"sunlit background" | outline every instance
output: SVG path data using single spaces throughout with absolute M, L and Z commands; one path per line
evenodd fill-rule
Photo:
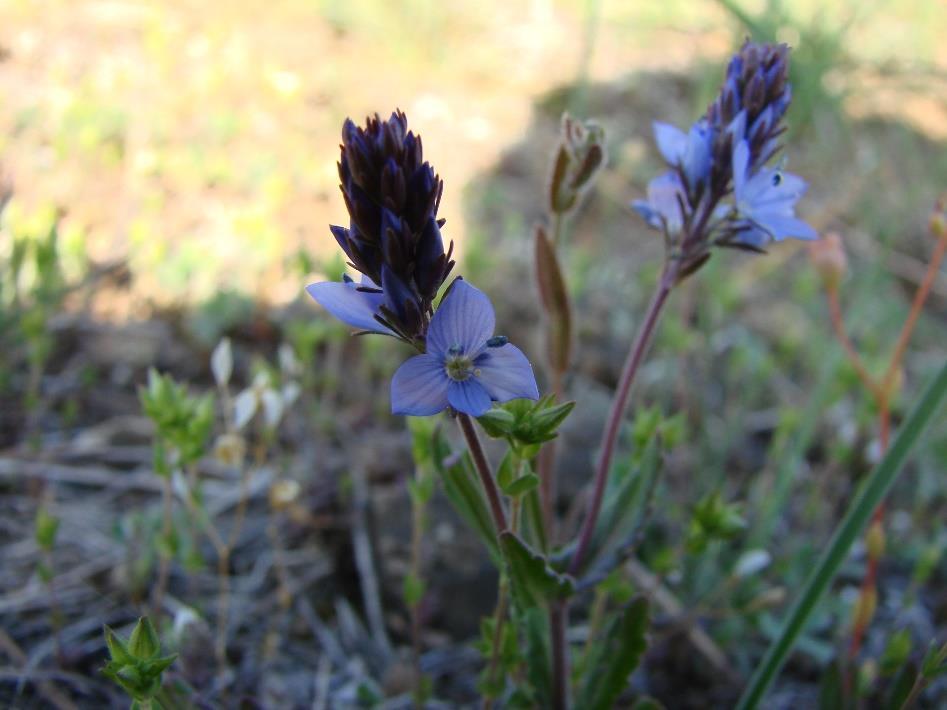
M 105 264 L 128 259 L 137 295 L 158 302 L 202 300 L 224 287 L 283 301 L 299 295 L 299 276 L 290 265 L 302 254 L 318 258 L 334 249 L 326 225 L 345 220 L 335 169 L 342 120 L 400 107 L 423 137 L 426 155 L 446 182 L 442 213 L 448 220 L 447 234 L 462 247 L 480 230 L 465 209 L 466 188 L 477 175 L 490 170 L 510 146 L 524 139 L 538 98 L 557 88 L 569 87 L 568 109 L 585 114 L 583 86 L 592 82 L 632 87 L 638 72 L 698 72 L 700 90 L 687 99 L 687 118 L 702 109 L 718 82 L 725 56 L 752 27 L 799 48 L 795 61 L 797 106 L 791 120 L 811 122 L 811 102 L 839 101 L 846 116 L 890 115 L 935 141 L 947 139 L 947 6 L 935 0 L 880 0 L 873 2 L 763 2 L 552 0 L 460 2 L 412 0 L 405 2 L 275 0 L 271 2 L 44 2 L 9 0 L 0 5 L 0 159 L 16 190 L 9 220 L 45 220 L 50 210 L 62 210 L 66 249 L 73 260 Z M 606 119 L 641 138 L 647 136 L 649 119 L 617 104 Z M 853 157 L 833 166 L 847 182 L 867 170 Z M 647 176 L 626 174 L 625 200 L 639 196 Z M 612 153 L 636 156 L 647 149 L 622 139 Z M 117 315 L 134 304 L 100 304 Z M 884 189 L 863 173 L 861 189 Z M 808 126 L 806 140 L 819 141 L 818 123 Z M 618 169 L 630 174 L 629 161 L 617 160 Z
M 345 270 L 328 226 L 348 221 L 335 172 L 343 121 L 402 108 L 445 186 L 440 213 L 462 259 L 456 269 L 494 300 L 499 328 L 531 358 L 542 391 L 548 391 L 544 327 L 534 280 L 531 228 L 544 217 L 546 181 L 562 113 L 601 122 L 609 163 L 564 228 L 559 252 L 575 311 L 575 352 L 564 394 L 579 401 L 558 439 L 561 529 L 574 529 L 617 374 L 661 266 L 663 243 L 628 206 L 665 167 L 653 144 L 652 120 L 690 126 L 716 95 L 729 55 L 747 38 L 790 43 L 793 99 L 785 142 L 788 167 L 811 185 L 796 211 L 818 230 L 838 232 L 850 262 L 841 289 L 843 317 L 868 369 L 881 373 L 931 258 L 929 214 L 947 187 L 947 3 L 937 0 L 229 0 L 0 0 L 0 175 L 13 194 L 0 223 L 0 652 L 23 648 L 0 680 L 0 702 L 39 699 L 42 679 L 98 708 L 118 692 L 102 675 L 102 624 L 126 625 L 143 611 L 163 562 L 172 565 L 161 632 L 183 656 L 172 672 L 212 706 L 222 688 L 270 707 L 309 706 L 317 663 L 339 688 L 374 683 L 392 698 L 405 693 L 402 653 L 411 645 L 411 618 L 400 592 L 412 557 L 411 444 L 404 418 L 390 415 L 389 381 L 409 350 L 386 338 L 354 338 L 305 295 L 304 285 Z M 639 421 L 675 420 L 678 430 L 636 555 L 663 580 L 681 608 L 659 621 L 640 678 L 670 708 L 726 707 L 733 701 L 880 451 L 876 410 L 832 334 L 823 286 L 800 241 L 786 240 L 764 256 L 721 249 L 674 293 L 638 380 L 618 465 L 631 466 Z M 915 451 L 890 499 L 877 617 L 865 642 L 865 658 L 876 663 L 897 628 L 919 647 L 944 636 L 947 428 L 943 412 Z M 233 340 L 234 370 L 198 465 L 207 507 L 227 529 L 246 503 L 243 533 L 223 580 L 233 580 L 228 663 L 211 664 L 219 555 L 178 503 L 174 560 L 161 536 L 163 479 L 155 475 L 155 429 L 139 399 L 152 367 L 202 395 L 218 390 L 208 362 L 224 336 Z M 437 489 L 423 543 L 423 638 L 437 696 L 448 702 L 474 702 L 481 660 L 472 647 L 481 619 L 493 613 L 496 573 L 480 544 Z M 858 544 L 774 690 L 771 709 L 813 707 L 822 673 L 846 646 L 866 552 Z M 941 266 L 903 361 L 903 388 L 891 403 L 894 432 L 947 354 L 947 274 Z M 257 420 L 243 429 L 249 448 L 238 467 L 215 461 L 213 441 L 226 430 L 230 394 L 251 392 L 261 379 L 299 388 L 272 432 Z M 745 515 L 748 533 L 695 554 L 684 545 L 697 501 L 719 494 Z M 376 614 L 352 549 L 367 539 L 377 563 Z M 56 549 L 41 549 L 33 537 L 46 510 L 61 524 Z M 686 625 L 707 632 L 717 664 L 678 633 Z M 343 660 L 328 658 L 318 622 L 341 640 Z M 387 632 L 397 652 L 386 656 L 371 645 Z M 747 576 L 735 571 L 746 555 L 762 564 Z M 53 638 L 61 629 L 68 653 L 57 658 Z

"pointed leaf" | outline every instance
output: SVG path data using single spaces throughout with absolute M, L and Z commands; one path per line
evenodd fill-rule
M 512 498 L 517 498 L 537 488 L 540 483 L 540 478 L 534 473 L 530 472 L 513 481 L 507 486 L 502 487 L 503 492 Z
M 647 646 L 646 635 L 648 628 L 648 601 L 640 597 L 633 601 L 609 623 L 599 639 L 595 639 L 577 697 L 576 707 L 591 710 L 607 710 L 613 707 L 617 698 L 627 685 L 629 677 L 638 664 Z
M 474 465 L 467 452 L 459 456 L 451 456 L 449 447 L 438 432 L 434 438 L 434 455 L 433 460 L 435 469 L 442 482 L 445 493 L 454 508 L 483 541 L 495 560 L 499 560 L 499 551 L 492 519 L 478 481 Z
M 550 566 L 546 558 L 533 550 L 515 534 L 505 530 L 500 536 L 500 542 L 509 573 L 514 600 L 521 609 L 526 609 L 569 597 L 574 591 L 574 582 L 571 577 L 558 573 Z

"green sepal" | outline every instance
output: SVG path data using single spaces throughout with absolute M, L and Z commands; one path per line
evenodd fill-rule
M 152 623 L 148 617 L 140 617 L 130 636 L 127 648 L 131 655 L 140 660 L 150 660 L 160 653 L 160 642 L 156 631 Z
M 112 628 L 106 625 L 104 628 L 104 632 L 106 643 L 112 662 L 121 666 L 132 664 L 135 660 L 126 645 L 122 640 L 114 631 Z

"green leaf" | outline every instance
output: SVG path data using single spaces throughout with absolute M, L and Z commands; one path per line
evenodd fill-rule
M 922 662 L 921 671 L 924 678 L 930 681 L 947 672 L 947 642 L 942 646 L 938 647 L 935 642 L 931 642 Z
M 499 466 L 496 475 L 497 483 L 503 491 L 516 480 L 519 474 L 519 460 L 512 450 L 508 449 Z
M 526 676 L 536 695 L 534 707 L 548 708 L 552 706 L 550 692 L 552 687 L 551 670 L 551 648 L 547 615 L 544 609 L 537 607 L 533 607 L 522 612 L 520 616 L 520 625 L 524 632 L 526 651 L 525 655 L 526 669 Z
M 648 601 L 639 596 L 610 621 L 600 638 L 594 640 L 586 668 L 577 697 L 576 707 L 591 710 L 607 710 L 613 707 L 616 700 L 627 685 L 629 676 L 638 665 L 647 646 L 646 635 L 648 628 Z
M 507 486 L 502 486 L 503 492 L 512 498 L 516 498 L 536 489 L 539 485 L 541 479 L 534 473 L 530 472 L 512 482 Z
M 548 550 L 548 545 L 545 533 L 545 524 L 543 518 L 542 505 L 538 489 L 533 489 L 527 493 L 523 499 L 523 509 L 522 530 L 526 539 L 534 546 L 544 552 Z
M 49 514 L 47 510 L 41 507 L 37 511 L 35 522 L 35 538 L 38 545 L 41 549 L 48 551 L 53 549 L 59 526 L 59 519 Z
M 474 531 L 479 535 L 495 560 L 499 561 L 500 555 L 492 519 L 472 462 L 467 452 L 455 457 L 450 455 L 446 442 L 438 434 L 436 438 L 434 462 L 435 469 L 442 482 L 446 496 L 454 508 Z
M 917 667 L 910 661 L 900 669 L 888 690 L 883 706 L 887 710 L 902 710 L 907 699 L 917 679 Z
M 406 605 L 412 607 L 419 603 L 423 597 L 425 590 L 425 581 L 410 573 L 405 576 L 403 583 L 403 597 Z
M 614 482 L 608 488 L 604 505 L 595 529 L 590 547 L 583 566 L 587 569 L 597 560 L 633 539 L 643 526 L 661 469 L 662 458 L 660 440 L 656 437 L 649 442 L 636 469 L 622 476 L 613 476 Z
M 571 577 L 560 574 L 553 570 L 544 556 L 534 551 L 512 532 L 504 531 L 500 536 L 500 542 L 509 573 L 514 600 L 521 609 L 543 606 L 549 602 L 568 598 L 574 591 L 574 582 Z
M 818 563 L 812 571 L 799 597 L 788 614 L 780 631 L 761 660 L 737 706 L 738 710 L 750 710 L 757 707 L 780 670 L 813 612 L 847 557 L 851 546 L 863 532 L 874 511 L 897 479 L 908 455 L 938 410 L 947 392 L 947 364 L 946 362 L 912 410 L 885 456 L 873 470 L 850 505 Z
M 880 660 L 879 665 L 880 673 L 884 676 L 890 676 L 897 672 L 909 658 L 912 648 L 912 638 L 909 629 L 901 629 L 890 636 Z

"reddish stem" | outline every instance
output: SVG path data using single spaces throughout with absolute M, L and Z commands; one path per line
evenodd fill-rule
M 508 528 L 500 496 L 489 465 L 475 429 L 468 415 L 463 413 L 457 413 L 457 420 L 466 440 L 468 448 L 480 478 L 489 503 L 496 528 L 497 536 Z
M 651 341 L 663 307 L 677 279 L 680 266 L 679 260 L 673 259 L 665 264 L 661 277 L 636 338 L 628 354 L 603 432 L 600 448 L 600 454 L 596 469 L 591 503 L 580 531 L 577 547 L 570 564 L 569 573 L 575 575 L 581 568 L 581 564 L 591 541 L 600 511 L 616 443 L 633 381 Z

